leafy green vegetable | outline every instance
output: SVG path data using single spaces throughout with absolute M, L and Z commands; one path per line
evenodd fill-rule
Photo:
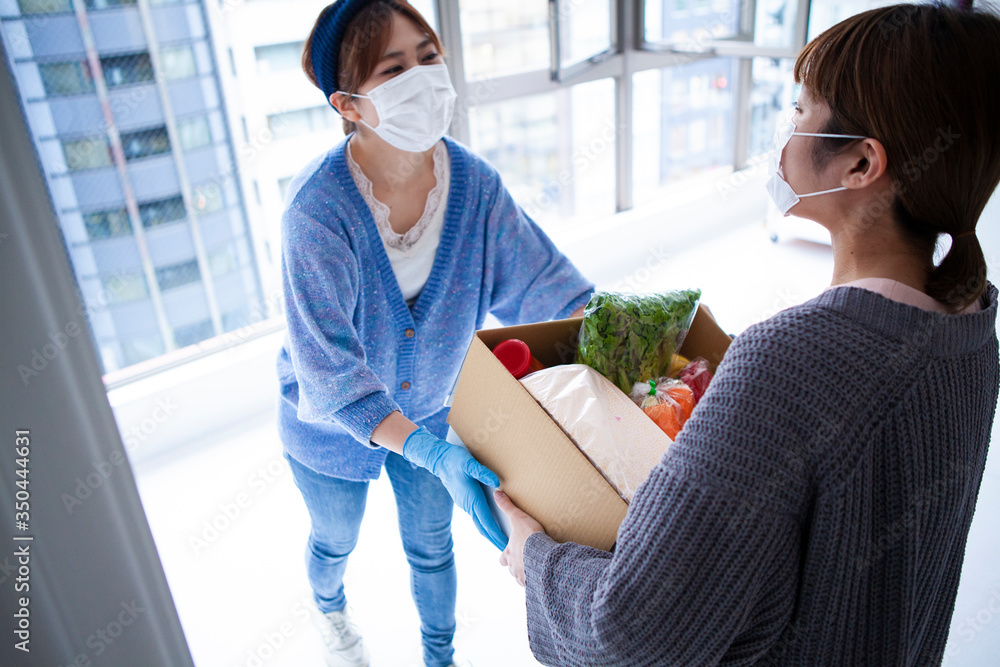
M 585 309 L 578 345 L 578 362 L 586 364 L 599 371 L 627 394 L 637 382 L 666 376 L 674 352 L 681 345 L 694 317 L 701 294 L 701 290 L 677 290 L 655 294 L 625 294 L 610 292 L 595 292 Z

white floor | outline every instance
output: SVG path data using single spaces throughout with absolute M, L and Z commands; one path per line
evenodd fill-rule
M 309 621 L 309 594 L 302 555 L 308 528 L 306 511 L 283 459 L 272 415 L 262 415 L 256 422 L 215 434 L 167 459 L 160 457 L 135 469 L 141 496 L 194 659 L 198 667 L 322 666 L 320 642 Z M 732 333 L 816 294 L 828 283 L 832 262 L 827 246 L 792 240 L 772 244 L 763 225 L 749 225 L 705 244 L 674 253 L 667 262 L 633 263 L 623 270 L 590 273 L 609 277 L 598 286 L 608 288 L 621 280 L 634 281 L 646 292 L 675 287 L 701 287 L 718 320 Z M 390 487 L 385 477 L 372 484 L 360 542 L 350 562 L 346 582 L 355 617 L 367 640 L 375 667 L 420 666 L 418 622 L 408 589 L 408 574 L 398 536 Z M 457 511 L 454 530 L 459 579 L 457 655 L 479 667 L 535 664 L 527 645 L 522 591 L 497 562 L 498 552 L 477 534 L 468 518 Z M 1000 643 L 1000 573 L 994 556 L 1000 552 L 1000 455 L 995 447 L 987 468 L 972 533 L 945 664 L 967 666 L 996 664 Z

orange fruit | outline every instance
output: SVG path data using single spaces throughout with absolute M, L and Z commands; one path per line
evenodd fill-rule
M 681 408 L 678 404 L 671 402 L 659 403 L 643 409 L 646 415 L 650 417 L 658 427 L 668 435 L 671 439 L 675 439 L 682 427 L 683 423 L 683 413 Z
M 684 418 L 682 422 L 690 418 L 695 405 L 695 401 L 693 391 L 686 384 L 680 383 L 666 388 L 665 393 L 679 405 L 683 413 Z

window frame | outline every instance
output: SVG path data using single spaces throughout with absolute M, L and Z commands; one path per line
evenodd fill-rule
M 553 81 L 560 83 L 566 83 L 572 81 L 581 74 L 589 70 L 592 66 L 611 58 L 620 51 L 619 34 L 617 27 L 619 18 L 614 0 L 609 0 L 609 21 L 610 31 L 608 47 L 587 57 L 580 61 L 574 62 L 564 67 L 563 60 L 563 36 L 565 32 L 561 19 L 568 14 L 560 9 L 560 5 L 568 0 L 549 0 L 549 6 L 548 16 L 550 39 L 550 75 Z
M 470 145 L 471 138 L 468 113 L 481 103 L 494 104 L 556 91 L 600 79 L 613 78 L 615 87 L 615 127 L 633 127 L 633 76 L 639 72 L 687 64 L 694 61 L 722 57 L 737 58 L 739 75 L 733 90 L 733 112 L 736 122 L 731 164 L 734 170 L 744 168 L 750 162 L 749 141 L 752 117 L 751 95 L 753 86 L 752 73 L 753 59 L 757 57 L 794 58 L 805 44 L 809 16 L 810 0 L 795 0 L 797 11 L 792 44 L 786 48 L 758 46 L 753 42 L 756 0 L 741 1 L 740 34 L 736 38 L 708 41 L 702 50 L 686 51 L 669 45 L 649 42 L 645 39 L 646 0 L 612 0 L 611 33 L 611 49 L 564 69 L 560 68 L 558 35 L 560 30 L 558 0 L 549 0 L 551 64 L 550 68 L 480 79 L 466 79 L 462 36 L 460 0 L 435 0 L 436 19 L 440 34 L 449 51 L 447 63 L 460 103 L 466 106 L 454 117 L 451 134 L 460 141 Z M 631 132 L 622 132 L 616 144 L 615 169 L 616 213 L 633 209 L 633 168 L 634 146 Z M 488 100 L 478 100 L 475 90 L 487 81 L 490 89 Z

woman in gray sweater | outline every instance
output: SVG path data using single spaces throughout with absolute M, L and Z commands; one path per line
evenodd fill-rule
M 901 5 L 864 12 L 835 26 L 804 47 L 794 73 L 803 87 L 792 118 L 779 130 L 770 191 L 780 209 L 824 224 L 833 238 L 834 272 L 831 289 L 803 305 L 790 308 L 738 336 L 684 431 L 635 495 L 611 553 L 548 538 L 541 526 L 498 491 L 497 502 L 512 519 L 512 534 L 501 561 L 525 587 L 530 645 L 540 662 L 556 665 L 928 665 L 942 662 L 969 528 L 985 463 L 998 394 L 997 290 L 986 281 L 986 262 L 974 231 L 979 217 L 1000 179 L 1000 126 L 996 121 L 996 91 L 1000 85 L 1000 19 L 993 14 L 926 5 Z M 938 266 L 932 261 L 936 243 L 950 239 L 950 249 Z

